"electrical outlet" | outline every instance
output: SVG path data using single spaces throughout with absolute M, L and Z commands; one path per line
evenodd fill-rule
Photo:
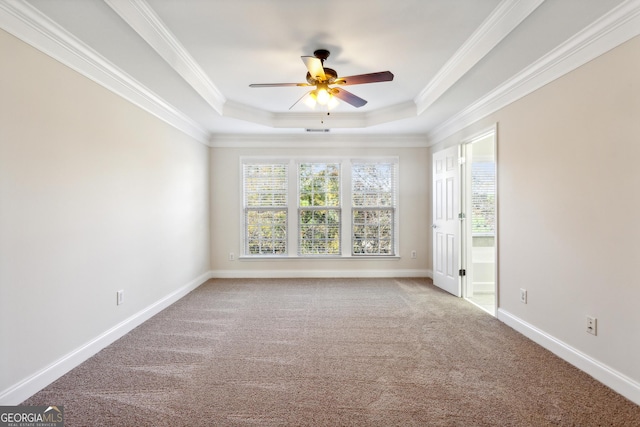
M 594 336 L 597 335 L 597 318 L 589 316 L 587 316 L 586 319 L 586 331 Z
M 527 304 L 527 290 L 522 288 L 520 288 L 520 302 L 524 304 Z
M 411 258 L 414 259 L 417 257 L 417 252 L 416 250 L 412 250 L 411 253 Z
M 235 256 L 233 252 L 230 252 L 228 257 L 229 261 L 233 261 L 235 260 Z
M 118 291 L 117 292 L 117 305 L 119 305 L 123 304 L 123 298 L 124 290 L 120 290 Z

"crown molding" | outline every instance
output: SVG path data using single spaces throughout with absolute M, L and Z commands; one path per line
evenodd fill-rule
M 423 90 L 414 99 L 417 109 L 417 114 L 420 115 L 451 87 L 536 9 L 545 0 L 503 0 L 494 10 L 491 14 L 465 42 L 445 64 Z
M 38 10 L 23 0 L 6 0 L 0 3 L 0 27 L 11 34 L 79 73 L 145 110 L 201 142 L 206 144 L 209 133 L 188 117 L 100 55 Z
M 328 133 L 308 134 L 301 129 L 300 133 L 292 134 L 216 134 L 211 136 L 208 146 L 216 148 L 341 148 L 411 148 L 428 147 L 428 142 L 424 135 L 405 135 L 359 134 L 332 134 Z
M 164 48 L 181 53 L 181 59 L 172 65 L 177 67 L 181 60 L 191 75 L 208 95 L 210 103 L 221 115 L 259 124 L 273 128 L 328 128 L 363 128 L 392 121 L 416 117 L 459 77 L 449 79 L 445 74 L 465 73 L 474 59 L 470 51 L 474 48 L 487 50 L 503 34 L 499 27 L 508 24 L 514 26 L 539 5 L 542 0 L 537 0 L 526 7 L 524 0 L 504 0 L 474 34 L 421 93 L 412 101 L 373 111 L 358 113 L 341 113 L 321 118 L 318 113 L 274 113 L 226 100 L 205 76 L 199 75 L 202 71 L 181 46 L 158 19 L 148 25 Z M 197 123 L 76 38 L 24 0 L 2 0 L 0 4 L 0 27 L 60 62 L 205 144 L 210 145 L 210 133 Z M 517 75 L 425 135 L 432 145 L 569 72 L 635 36 L 640 35 L 640 0 L 627 0 Z M 125 0 L 122 7 L 133 8 L 138 19 L 157 16 L 144 0 Z M 114 0 L 107 0 L 111 5 L 120 4 Z M 306 138 L 321 136 L 304 134 Z
M 615 8 L 538 60 L 522 72 L 516 75 L 427 134 L 428 138 L 432 145 L 437 143 L 479 120 L 491 114 L 542 87 L 640 34 L 640 0 L 626 0 Z
M 321 126 L 335 128 L 361 128 L 396 120 L 416 116 L 415 105 L 394 106 L 369 113 L 339 113 L 332 115 L 324 115 L 320 113 L 274 113 L 227 100 L 208 77 L 204 71 L 166 26 L 145 0 L 105 0 L 108 5 L 136 32 L 189 84 L 222 116 L 246 121 L 274 128 L 308 128 Z M 512 2 L 521 0 L 505 0 L 505 2 Z
M 128 0 L 122 1 L 106 0 L 116 13 L 120 16 L 188 82 L 221 116 L 242 120 L 274 128 L 317 128 L 321 125 L 328 128 L 363 128 L 392 121 L 416 116 L 415 105 L 412 101 L 365 113 L 341 113 L 325 116 L 320 113 L 273 113 L 225 99 L 199 66 L 165 26 L 144 0 Z M 5 0 L 0 3 L 0 27 L 32 46 L 187 134 L 208 145 L 210 133 L 186 115 L 130 76 L 24 0 Z
M 104 0 L 108 5 L 137 33 L 189 84 L 193 87 L 196 91 L 218 114 L 222 115 L 226 100 L 224 96 L 190 54 L 166 26 L 145 0 Z
M 408 102 L 401 103 L 387 107 L 371 111 L 366 114 L 366 126 L 373 126 L 403 119 L 414 118 L 418 116 L 416 105 L 413 101 L 406 101 Z
M 276 128 L 363 128 L 367 126 L 367 117 L 366 113 L 347 113 L 333 114 L 325 112 L 312 112 L 308 113 L 290 113 L 292 114 L 283 113 L 275 114 L 272 126 Z
M 223 116 L 236 119 L 247 121 L 266 126 L 273 127 L 273 123 L 275 114 L 270 112 L 232 101 L 228 101 L 224 104 L 223 111 Z
M 324 112 L 292 113 L 273 113 L 228 100 L 224 105 L 223 116 L 238 119 L 255 123 L 273 128 L 317 128 L 321 127 L 328 128 L 364 128 L 393 121 L 409 118 L 413 118 L 417 116 L 415 104 L 411 101 L 368 112 L 356 113 L 346 113 L 328 114 Z

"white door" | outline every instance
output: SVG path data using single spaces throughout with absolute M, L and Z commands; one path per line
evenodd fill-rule
M 459 297 L 461 296 L 461 289 L 459 277 L 459 242 L 460 238 L 459 209 L 459 149 L 457 145 L 433 154 L 433 162 L 432 166 L 433 176 L 433 265 L 433 281 L 435 285 L 450 293 Z

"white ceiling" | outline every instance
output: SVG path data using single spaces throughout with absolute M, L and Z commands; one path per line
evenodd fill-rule
M 207 139 L 230 134 L 302 134 L 306 128 L 331 128 L 331 133 L 432 135 L 453 119 L 515 80 L 564 45 L 606 18 L 625 6 L 638 13 L 638 0 L 325 0 L 321 2 L 291 0 L 0 0 L 0 26 L 38 47 L 99 82 L 180 127 Z M 359 110 L 344 103 L 330 113 L 311 110 L 301 102 L 289 111 L 289 107 L 309 90 L 303 87 L 249 88 L 249 83 L 305 82 L 306 69 L 299 56 L 310 55 L 319 47 L 332 51 L 325 64 L 343 76 L 389 70 L 396 76 L 392 82 L 348 86 L 349 91 L 369 101 Z M 20 29 L 16 21 L 26 22 L 41 33 L 56 34 L 45 39 Z M 70 59 L 69 52 L 84 57 L 83 62 Z M 103 71 L 87 71 L 86 62 Z M 58 38 L 57 47 L 50 43 L 52 38 Z

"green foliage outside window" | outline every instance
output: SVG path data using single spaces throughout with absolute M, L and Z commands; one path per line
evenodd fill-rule
M 247 212 L 247 235 L 248 253 L 252 255 L 262 254 L 281 255 L 286 254 L 286 248 L 287 235 L 286 230 L 287 216 L 287 212 L 283 210 L 252 210 Z
M 353 254 L 382 254 L 386 255 L 393 254 L 393 212 L 390 210 L 371 210 L 353 209 Z
M 301 255 L 339 255 L 341 251 L 340 246 L 340 165 L 336 163 L 301 163 L 299 167 L 299 246 L 298 250 Z
M 243 163 L 244 243 L 244 255 L 287 256 L 290 239 L 288 229 L 290 225 L 298 237 L 297 254 L 301 256 L 341 256 L 342 230 L 352 230 L 351 236 L 346 236 L 352 255 L 395 255 L 396 176 L 397 161 L 365 161 L 350 163 L 350 179 L 342 183 L 341 162 L 299 162 L 297 169 L 297 222 L 289 223 L 289 214 L 292 186 L 289 182 L 289 167 L 293 165 L 293 159 L 283 161 Z M 350 187 L 346 199 L 351 201 L 351 224 L 342 224 L 342 185 Z

